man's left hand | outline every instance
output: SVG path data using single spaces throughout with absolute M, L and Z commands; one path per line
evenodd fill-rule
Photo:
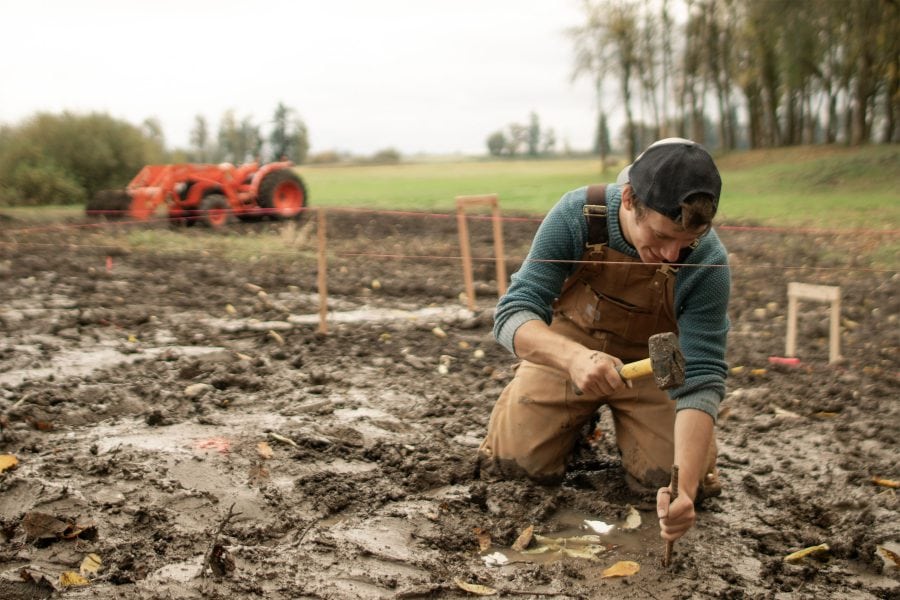
M 680 492 L 677 498 L 672 502 L 669 487 L 658 489 L 657 498 L 657 511 L 661 532 L 661 536 L 664 540 L 674 542 L 686 533 L 694 524 L 696 520 L 696 515 L 692 499 L 685 492 Z

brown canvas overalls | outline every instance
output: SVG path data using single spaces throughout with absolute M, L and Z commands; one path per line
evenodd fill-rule
M 612 395 L 600 397 L 576 393 L 567 372 L 523 360 L 494 407 L 486 436 L 479 450 L 482 471 L 486 476 L 515 477 L 526 476 L 538 481 L 550 483 L 560 481 L 582 429 L 601 405 L 609 405 L 614 420 L 616 439 L 626 473 L 640 487 L 651 489 L 667 485 L 674 457 L 675 403 L 655 385 L 652 377 L 634 380 L 632 389 L 624 388 Z M 649 335 L 678 330 L 674 310 L 674 285 L 676 270 L 668 265 L 649 265 L 609 248 L 606 226 L 605 186 L 590 186 L 585 213 L 589 218 L 590 240 L 582 259 L 584 263 L 565 281 L 559 300 L 555 303 L 551 329 L 592 349 L 604 352 L 628 362 L 646 358 Z M 709 473 L 714 471 L 716 451 L 714 442 L 709 451 Z

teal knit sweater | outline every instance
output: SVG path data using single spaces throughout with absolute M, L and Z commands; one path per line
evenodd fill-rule
M 686 361 L 685 384 L 668 392 L 676 402 L 676 410 L 690 408 L 702 410 L 716 419 L 719 404 L 724 395 L 727 366 L 725 359 L 726 340 L 729 327 L 727 312 L 730 290 L 730 272 L 727 266 L 727 252 L 715 232 L 711 230 L 703 238 L 677 273 L 675 283 L 675 313 L 678 324 L 680 345 Z M 528 321 L 539 319 L 549 324 L 552 317 L 552 304 L 559 296 L 564 281 L 578 265 L 570 262 L 540 262 L 545 261 L 577 261 L 582 258 L 588 237 L 588 228 L 583 213 L 588 188 L 584 187 L 565 194 L 546 216 L 536 234 L 527 258 L 521 269 L 512 275 L 510 288 L 498 303 L 495 315 L 494 334 L 498 342 L 512 352 L 514 335 L 519 326 Z M 619 222 L 621 186 L 609 184 L 607 191 L 609 244 L 612 249 L 637 258 L 639 253 L 623 238 Z

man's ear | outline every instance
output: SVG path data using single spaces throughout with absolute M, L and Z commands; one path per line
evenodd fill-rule
M 634 198 L 633 194 L 634 194 L 632 186 L 629 184 L 624 184 L 622 188 L 621 196 L 622 202 L 622 206 L 628 210 L 632 210 L 634 206 L 633 202 Z

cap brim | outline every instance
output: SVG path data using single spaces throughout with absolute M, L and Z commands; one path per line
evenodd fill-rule
M 632 165 L 628 165 L 620 171 L 616 179 L 616 184 L 623 185 L 629 183 L 630 179 L 630 170 Z

